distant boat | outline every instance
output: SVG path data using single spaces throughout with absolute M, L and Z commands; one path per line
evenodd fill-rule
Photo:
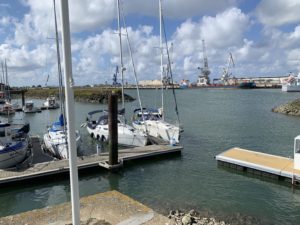
M 5 93 L 2 91 L 0 91 L 0 104 L 5 104 L 6 100 L 5 97 Z M 2 84 L 0 84 L 2 88 L 4 84 L 1 83 Z
M 0 122 L 0 169 L 3 169 L 13 167 L 25 160 L 25 159 L 28 154 L 28 146 L 29 140 L 28 136 L 29 128 L 29 124 L 23 125 L 16 125 L 8 123 L 4 123 Z
M 50 96 L 50 98 L 49 96 L 43 104 L 43 108 L 50 109 L 55 109 L 59 108 L 59 105 L 56 100 L 55 96 Z
M 189 82 L 188 81 L 183 79 L 183 81 L 182 79 L 179 85 L 179 88 L 182 89 L 187 89 L 189 86 Z
M 248 82 L 243 82 L 238 85 L 238 88 L 245 89 L 251 89 L 256 88 L 256 86 L 255 82 L 250 81 Z
M 0 115 L 5 115 L 9 116 L 10 115 L 15 114 L 15 110 L 12 105 L 13 104 L 8 103 L 7 101 L 0 109 Z
M 26 113 L 34 113 L 41 112 L 41 109 L 37 107 L 34 106 L 34 102 L 32 101 L 27 101 L 23 107 L 23 112 Z
M 288 78 L 287 83 L 282 85 L 282 91 L 287 92 L 300 92 L 300 72 L 299 72 L 297 77 L 295 78 L 291 73 L 290 76 Z

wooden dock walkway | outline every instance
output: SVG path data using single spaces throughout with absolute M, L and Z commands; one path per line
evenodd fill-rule
M 35 154 L 42 154 L 43 159 L 43 163 L 34 163 L 29 167 L 21 167 L 5 170 L 0 170 L 0 184 L 5 184 L 42 177 L 58 174 L 64 173 L 69 171 L 69 160 L 55 160 L 53 157 L 45 156 L 42 152 L 39 140 L 36 138 L 32 138 L 33 152 Z M 119 156 L 119 160 L 124 162 L 136 159 L 143 159 L 149 157 L 168 154 L 181 152 L 183 146 L 156 145 L 150 145 L 148 146 L 131 148 L 118 151 Z M 77 158 L 78 170 L 95 167 L 99 167 L 99 164 L 108 161 L 109 153 L 100 153 L 99 155 L 83 156 Z
M 294 169 L 294 160 L 290 158 L 252 151 L 240 148 L 232 148 L 220 154 L 215 157 L 219 164 L 225 166 L 235 169 L 245 171 L 259 175 L 272 178 L 287 178 L 292 180 L 292 182 L 300 180 L 300 170 Z

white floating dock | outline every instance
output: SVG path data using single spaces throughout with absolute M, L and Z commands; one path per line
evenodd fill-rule
M 290 158 L 263 153 L 244 149 L 236 147 L 237 148 L 232 148 L 220 154 L 215 157 L 219 164 L 240 170 L 247 171 L 251 172 L 255 174 L 264 176 L 271 177 L 282 178 L 287 178 L 291 179 L 293 183 L 300 180 L 300 170 L 294 168 L 294 160 Z

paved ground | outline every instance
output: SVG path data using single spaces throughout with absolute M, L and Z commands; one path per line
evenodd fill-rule
M 80 198 L 80 213 L 82 224 L 87 225 L 137 225 L 141 224 L 152 225 L 165 225 L 170 224 L 170 220 L 167 218 L 155 212 L 151 209 L 127 196 L 115 191 L 111 191 L 107 192 L 86 197 Z M 0 218 L 0 225 L 47 225 L 61 225 L 72 224 L 71 209 L 70 202 L 58 205 L 44 208 L 6 217 Z

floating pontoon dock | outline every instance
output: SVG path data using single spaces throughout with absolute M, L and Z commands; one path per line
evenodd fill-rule
M 230 167 L 230 168 L 248 172 L 266 177 L 275 178 L 279 179 L 280 178 L 286 178 L 291 179 L 293 183 L 300 180 L 300 169 L 294 169 L 294 160 L 290 158 L 252 151 L 240 148 L 232 148 L 216 156 L 216 160 L 218 161 L 219 165 Z
M 58 174 L 68 172 L 69 170 L 69 160 L 55 160 L 46 156 L 38 156 L 43 158 L 43 163 L 37 163 L 33 162 L 29 167 L 27 166 L 28 162 L 26 162 L 26 165 L 21 167 L 5 170 L 0 170 L 0 184 L 6 184 L 26 180 Z M 159 145 L 150 145 L 148 146 L 131 148 L 118 151 L 119 156 L 119 160 L 124 162 L 136 159 L 143 159 L 149 157 L 168 154 L 176 153 L 180 153 L 183 147 L 181 146 Z M 95 154 L 96 155 L 78 157 L 77 160 L 78 170 L 95 167 L 99 167 L 101 163 L 107 162 L 109 157 L 108 153 L 100 153 L 99 155 Z M 38 138 L 34 137 L 32 141 L 33 154 L 42 154 L 38 152 L 42 152 L 40 143 Z

